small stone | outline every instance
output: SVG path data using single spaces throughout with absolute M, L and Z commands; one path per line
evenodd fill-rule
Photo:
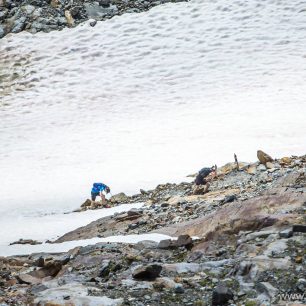
M 133 224 L 129 224 L 128 227 L 131 231 L 132 230 L 136 229 L 139 225 L 136 223 L 131 223 Z
M 175 293 L 179 293 L 180 294 L 184 293 L 185 289 L 184 291 L 184 288 L 182 284 L 176 284 L 174 290 Z
M 295 258 L 295 262 L 299 264 L 301 264 L 303 261 L 303 257 L 302 256 L 298 256 Z
M 93 27 L 97 24 L 97 20 L 92 19 L 92 21 L 91 19 L 89 23 L 91 27 Z

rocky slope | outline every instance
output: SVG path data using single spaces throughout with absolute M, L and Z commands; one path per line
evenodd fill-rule
M 0 0 L 0 39 L 9 33 L 17 33 L 25 30 L 32 33 L 36 33 L 41 31 L 45 32 L 49 32 L 53 30 L 60 30 L 66 27 L 72 27 L 92 18 L 91 25 L 94 26 L 97 20 L 103 20 L 111 18 L 117 15 L 121 15 L 125 13 L 137 13 L 145 11 L 155 6 L 168 2 L 180 2 L 184 0 L 95 0 L 8 0 Z
M 65 235 L 56 242 L 119 234 L 154 232 L 164 233 L 179 238 L 175 240 L 164 240 L 159 243 L 144 241 L 134 244 L 102 243 L 93 246 L 79 247 L 62 254 L 38 254 L 0 259 L 0 304 L 7 305 L 246 305 L 302 305 L 306 303 L 305 245 L 306 217 L 306 155 L 269 161 L 263 160 L 254 164 L 241 163 L 238 170 L 235 163 L 228 164 L 218 170 L 218 176 L 213 182 L 209 193 L 197 196 L 191 195 L 192 184 L 188 183 L 159 185 L 156 189 L 142 192 L 130 198 L 122 194 L 112 198 L 113 203 L 140 201 L 145 203 L 142 209 L 101 219 Z M 99 207 L 83 205 L 82 209 L 97 209 Z

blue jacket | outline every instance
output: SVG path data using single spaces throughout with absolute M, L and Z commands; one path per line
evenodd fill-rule
M 105 184 L 101 183 L 94 183 L 92 188 L 91 192 L 95 194 L 98 194 L 106 189 L 107 186 Z

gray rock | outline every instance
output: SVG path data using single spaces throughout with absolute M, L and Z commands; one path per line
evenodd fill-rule
M 138 242 L 135 246 L 135 249 L 141 250 L 146 249 L 154 249 L 158 247 L 158 243 L 154 241 L 146 240 Z
M 302 278 L 300 279 L 298 279 L 297 284 L 297 288 L 302 292 L 304 292 L 306 288 L 306 279 Z
M 266 169 L 265 165 L 261 164 L 257 167 L 257 170 L 262 171 L 266 171 Z
M 107 260 L 103 261 L 99 272 L 98 275 L 98 277 L 102 277 L 103 278 L 108 276 L 110 272 L 110 265 L 111 261 L 110 260 Z
M 161 249 L 167 249 L 171 247 L 172 247 L 172 240 L 170 239 L 163 239 L 165 240 L 161 240 L 158 245 L 158 248 Z
M 4 37 L 6 34 L 6 32 L 3 26 L 1 24 L 0 27 L 0 38 Z
M 27 5 L 23 7 L 22 6 L 22 11 L 27 15 L 31 15 L 34 11 L 35 10 L 35 6 L 31 5 Z
M 212 298 L 212 305 L 215 306 L 224 305 L 228 305 L 228 302 L 234 298 L 233 292 L 223 283 L 220 282 L 217 286 L 213 291 Z
M 109 5 L 108 7 L 104 7 L 99 5 L 96 3 L 85 3 L 84 6 L 86 10 L 86 12 L 89 18 L 98 19 L 100 19 L 108 15 L 113 15 L 117 14 L 118 10 L 117 6 L 115 5 Z
M 184 293 L 185 289 L 184 291 L 184 288 L 182 284 L 176 284 L 174 290 L 175 293 L 179 293 L 180 294 Z
M 273 300 L 276 296 L 279 290 L 274 287 L 268 282 L 260 282 L 257 286 L 258 291 L 265 294 L 268 298 Z
M 141 216 L 143 213 L 143 211 L 138 209 L 132 208 L 134 209 L 129 210 L 127 213 L 128 216 Z
M 292 228 L 288 228 L 290 229 L 286 229 L 280 232 L 279 233 L 279 237 L 282 238 L 289 238 L 293 236 L 293 232 Z
M 24 29 L 26 20 L 26 17 L 22 17 L 16 20 L 15 21 L 13 25 L 13 27 L 11 31 L 12 33 L 16 33 L 20 32 Z

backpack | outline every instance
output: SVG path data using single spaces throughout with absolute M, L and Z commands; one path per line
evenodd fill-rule
M 207 177 L 212 171 L 212 170 L 213 169 L 209 168 L 205 167 L 207 168 L 202 168 L 199 172 L 200 176 L 203 178 Z

